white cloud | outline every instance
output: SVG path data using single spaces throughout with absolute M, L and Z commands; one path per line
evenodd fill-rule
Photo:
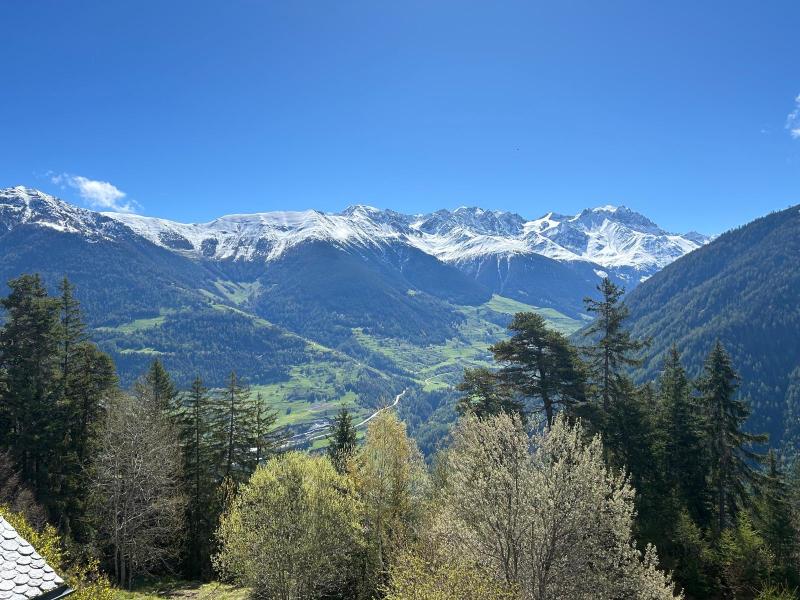
M 789 132 L 792 138 L 796 139 L 800 139 L 800 93 L 795 99 L 795 106 L 792 112 L 787 116 L 786 123 L 786 128 Z
M 56 184 L 71 187 L 77 190 L 81 198 L 88 202 L 94 208 L 129 213 L 134 212 L 137 205 L 134 201 L 123 201 L 127 194 L 109 182 L 89 179 L 82 176 L 63 174 L 51 175 L 51 181 Z

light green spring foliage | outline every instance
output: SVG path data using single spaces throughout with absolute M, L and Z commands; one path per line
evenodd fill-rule
M 311 456 L 297 452 L 290 452 L 273 459 L 255 471 L 249 482 L 242 486 L 230 509 L 223 517 L 217 534 L 221 549 L 214 559 L 215 566 L 222 575 L 253 589 L 255 598 L 278 598 L 287 600 L 320 598 L 325 592 L 336 589 L 346 575 L 348 558 L 357 548 L 360 532 L 359 514 L 360 505 L 350 479 L 337 473 L 327 457 Z
M 725 583 L 730 591 L 738 597 L 746 597 L 759 587 L 760 582 L 768 581 L 774 564 L 774 558 L 768 546 L 753 525 L 748 515 L 743 512 L 738 515 L 736 526 L 724 531 L 719 542 L 719 557 Z
M 438 526 L 452 541 L 452 547 L 508 584 L 518 586 L 521 598 L 535 600 L 558 598 L 603 600 L 622 597 L 652 600 L 675 598 L 671 578 L 658 570 L 655 550 L 649 547 L 643 555 L 636 549 L 632 534 L 634 514 L 634 492 L 623 475 L 611 473 L 604 464 L 602 445 L 598 436 L 586 444 L 581 426 L 570 427 L 563 418 L 557 418 L 551 429 L 530 439 L 517 418 L 502 414 L 482 419 L 467 415 L 453 432 L 453 444 L 447 456 L 447 485 L 441 496 L 442 503 Z
M 67 562 L 61 539 L 53 526 L 47 524 L 40 532 L 32 527 L 22 514 L 13 512 L 6 506 L 0 505 L 0 515 L 10 523 L 21 537 L 28 541 L 41 556 L 63 577 L 67 584 L 76 591 L 70 596 L 71 600 L 114 600 L 114 591 L 107 577 L 101 574 L 96 560 L 75 564 L 67 569 Z
M 465 560 L 456 554 L 448 557 L 442 556 L 440 552 L 422 555 L 407 551 L 399 554 L 390 571 L 390 583 L 386 591 L 385 600 L 515 600 L 518 596 L 512 587 L 501 582 L 476 564 Z
M 423 458 L 415 443 L 407 434 L 405 424 L 391 411 L 382 411 L 369 425 L 364 444 L 357 452 L 350 468 L 361 502 L 366 547 L 362 591 L 367 597 L 371 597 L 387 580 L 389 567 L 398 549 L 415 538 L 425 510 L 424 499 L 428 484 L 428 475 Z

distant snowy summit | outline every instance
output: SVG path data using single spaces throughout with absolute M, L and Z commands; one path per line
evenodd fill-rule
M 307 242 L 320 241 L 348 248 L 378 248 L 397 244 L 412 246 L 445 262 L 459 264 L 479 259 L 540 255 L 560 261 L 580 261 L 606 268 L 632 268 L 645 277 L 708 241 L 708 237 L 697 233 L 677 234 L 666 232 L 646 217 L 623 206 L 604 206 L 584 210 L 572 216 L 551 212 L 535 220 L 528 220 L 514 213 L 470 207 L 438 211 L 423 215 L 409 215 L 362 205 L 351 206 L 340 213 L 332 214 L 311 210 L 296 212 L 274 212 L 224 216 L 204 224 L 185 224 L 152 217 L 117 213 L 98 213 L 73 206 L 37 190 L 16 186 L 0 191 L 0 231 L 24 224 L 32 224 L 84 235 L 90 238 L 116 236 L 121 225 L 155 244 L 180 254 L 212 260 L 274 260 L 293 247 Z

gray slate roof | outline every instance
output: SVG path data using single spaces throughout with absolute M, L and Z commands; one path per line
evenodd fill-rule
M 8 522 L 0 516 L 0 600 L 29 600 L 43 598 L 58 598 L 70 592 L 64 582 L 26 540 L 24 540 Z

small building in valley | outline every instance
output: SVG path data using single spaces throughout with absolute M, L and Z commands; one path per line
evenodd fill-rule
M 73 592 L 64 581 L 27 541 L 20 536 L 10 523 L 0 516 L 0 600 L 54 600 L 66 597 Z

